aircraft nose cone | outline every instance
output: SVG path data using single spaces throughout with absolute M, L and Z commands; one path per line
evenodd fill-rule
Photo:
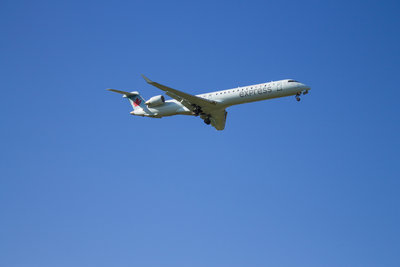
M 311 87 L 305 84 L 302 84 L 302 86 L 303 86 L 305 90 L 310 90 L 311 88 Z

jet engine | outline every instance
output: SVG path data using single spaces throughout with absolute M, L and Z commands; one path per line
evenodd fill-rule
M 163 95 L 160 95 L 152 97 L 147 101 L 145 103 L 149 108 L 159 106 L 165 103 L 165 99 Z

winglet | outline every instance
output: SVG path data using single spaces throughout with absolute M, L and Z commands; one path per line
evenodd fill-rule
M 146 76 L 142 74 L 141 76 L 145 79 L 146 82 L 150 84 L 154 82 L 152 81 L 146 77 Z

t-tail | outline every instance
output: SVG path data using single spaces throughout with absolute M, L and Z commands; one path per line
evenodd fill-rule
M 142 110 L 146 108 L 145 101 L 140 95 L 137 91 L 131 92 L 127 92 L 114 89 L 107 89 L 107 90 L 118 93 L 123 95 L 123 97 L 128 99 L 131 104 L 134 111 L 137 111 Z

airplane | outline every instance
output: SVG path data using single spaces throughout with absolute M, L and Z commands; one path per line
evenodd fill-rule
M 217 130 L 224 130 L 227 116 L 226 108 L 235 105 L 276 98 L 290 96 L 294 95 L 297 101 L 300 101 L 301 94 L 306 95 L 311 88 L 304 84 L 292 79 L 287 79 L 235 88 L 196 95 L 189 94 L 152 81 L 142 74 L 146 82 L 151 85 L 157 87 L 173 99 L 167 101 L 163 95 L 152 96 L 149 100 L 145 101 L 137 91 L 131 92 L 127 92 L 114 89 L 107 89 L 107 90 L 121 94 L 130 101 L 133 109 L 130 113 L 131 115 L 155 118 L 159 118 L 176 115 L 186 115 L 199 116 L 207 125 L 211 125 Z

